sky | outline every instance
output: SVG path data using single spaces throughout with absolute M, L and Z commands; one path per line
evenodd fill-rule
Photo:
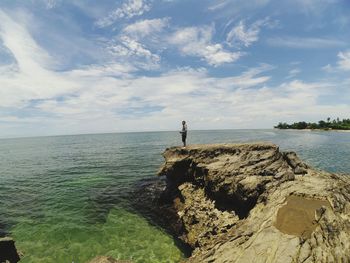
M 140 131 L 181 130 L 181 120 L 187 120 L 189 130 L 208 129 L 246 129 L 271 128 L 279 122 L 316 121 L 329 117 L 350 118 L 350 0 L 118 0 L 30 0 L 26 1 L 0 0 L 0 137 L 10 137 Z

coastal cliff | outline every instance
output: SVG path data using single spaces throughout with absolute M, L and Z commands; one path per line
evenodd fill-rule
M 197 145 L 186 147 L 175 147 L 167 149 L 164 153 L 165 161 L 158 174 L 166 177 L 166 186 L 160 196 L 163 209 L 163 217 L 167 219 L 171 231 L 193 250 L 188 262 L 284 262 L 350 262 L 350 176 L 333 174 L 313 169 L 302 161 L 292 152 L 281 152 L 277 145 L 266 143 L 257 143 L 253 144 L 231 144 Z

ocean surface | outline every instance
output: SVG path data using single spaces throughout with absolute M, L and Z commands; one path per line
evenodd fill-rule
M 130 259 L 136 262 L 179 262 L 184 256 L 171 237 L 161 229 L 148 223 L 146 219 L 136 213 L 131 207 L 132 189 L 139 180 L 156 176 L 156 172 L 163 161 L 161 154 L 166 147 L 182 144 L 180 134 L 176 132 L 148 132 L 141 133 L 107 134 L 44 137 L 0 140 L 0 236 L 9 235 L 14 236 L 18 249 L 26 255 L 21 262 L 46 263 L 84 263 L 98 255 L 109 255 L 119 259 Z M 224 130 L 220 131 L 188 131 L 188 144 L 234 142 L 267 141 L 279 144 L 282 150 L 292 150 L 314 167 L 332 172 L 350 173 L 350 133 L 343 132 L 259 130 Z

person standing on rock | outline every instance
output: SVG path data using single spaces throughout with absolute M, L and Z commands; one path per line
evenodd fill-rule
M 180 132 L 182 136 L 182 138 L 183 146 L 186 147 L 187 130 L 187 125 L 185 121 L 182 121 L 182 130 Z

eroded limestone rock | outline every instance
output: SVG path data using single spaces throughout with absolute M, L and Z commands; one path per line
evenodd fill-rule
M 350 176 L 332 174 L 314 170 L 301 161 L 294 152 L 280 152 L 278 146 L 267 143 L 248 144 L 196 145 L 184 148 L 177 147 L 169 148 L 164 152 L 165 162 L 158 173 L 167 177 L 167 186 L 161 197 L 174 210 L 172 223 L 176 221 L 174 232 L 194 250 L 188 262 L 284 262 L 350 262 Z M 294 226 L 290 221 L 293 217 L 298 226 Z

